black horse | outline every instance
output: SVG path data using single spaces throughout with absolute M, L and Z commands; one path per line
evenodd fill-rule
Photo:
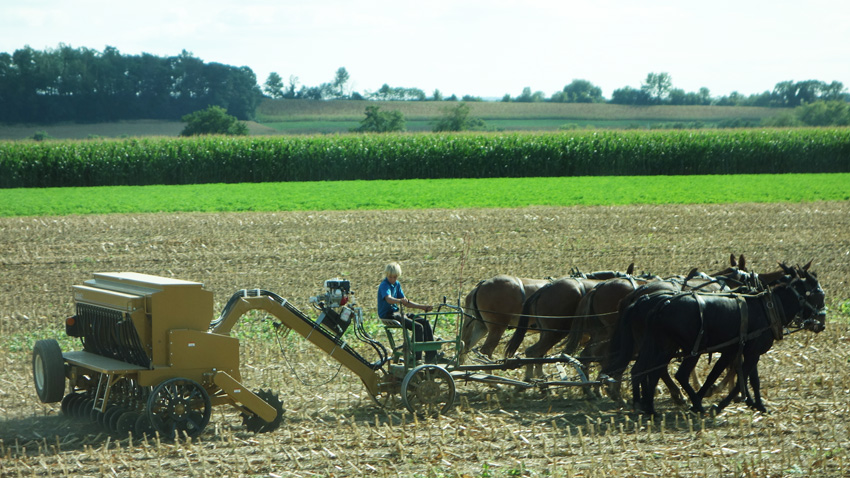
M 741 360 L 738 370 L 738 386 L 718 404 L 718 410 L 723 408 L 742 392 L 748 405 L 760 411 L 766 411 L 761 399 L 757 365 L 761 355 L 767 352 L 775 341 L 782 338 L 785 328 L 793 326 L 817 332 L 824 330 L 825 317 L 824 294 L 815 275 L 802 268 L 790 268 L 782 264 L 785 274 L 763 291 L 750 294 L 683 292 L 661 292 L 644 296 L 626 309 L 618 325 L 616 357 L 603 368 L 603 373 L 610 375 L 621 373 L 632 358 L 635 347 L 635 330 L 643 337 L 638 357 L 631 371 L 633 397 L 637 410 L 649 414 L 654 414 L 654 391 L 659 379 L 671 359 L 678 355 L 684 357 L 676 377 L 690 398 L 695 411 L 703 411 L 702 400 L 718 375 L 737 359 Z M 718 351 L 721 355 L 700 390 L 695 392 L 687 380 L 700 355 Z M 753 398 L 748 394 L 747 381 L 753 388 Z

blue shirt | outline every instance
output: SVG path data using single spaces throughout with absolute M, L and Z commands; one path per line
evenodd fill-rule
M 391 284 L 386 277 L 380 284 L 378 288 L 378 303 L 377 305 L 379 318 L 385 318 L 390 316 L 399 310 L 398 304 L 390 304 L 384 299 L 388 296 L 398 299 L 405 298 L 400 281 L 396 280 L 395 284 Z

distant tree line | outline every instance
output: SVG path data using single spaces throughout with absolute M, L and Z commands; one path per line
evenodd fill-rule
M 638 88 L 627 86 L 614 90 L 610 99 L 603 97 L 601 88 L 584 79 L 575 79 L 561 90 L 548 97 L 541 91 L 534 91 L 526 86 L 518 96 L 504 95 L 501 101 L 506 102 L 604 103 L 631 105 L 696 105 L 794 107 L 818 101 L 850 101 L 850 96 L 841 82 L 835 81 L 828 83 L 819 80 L 785 81 L 776 84 L 773 89 L 749 96 L 734 92 L 726 96 L 712 97 L 708 88 L 704 87 L 695 92 L 687 92 L 682 89 L 673 87 L 672 78 L 667 72 L 649 73 Z M 270 98 L 311 99 L 327 100 L 332 99 L 366 99 L 390 101 L 459 101 L 456 95 L 446 97 L 437 89 L 429 96 L 419 88 L 392 87 L 386 83 L 374 92 L 358 93 L 346 88 L 351 75 L 342 67 L 337 70 L 334 80 L 316 87 L 298 86 L 298 78 L 292 75 L 288 86 L 284 84 L 279 74 L 274 72 L 270 74 L 263 88 L 264 93 Z M 480 97 L 465 95 L 460 100 L 466 102 L 484 101 Z
M 0 123 L 69 121 L 90 122 L 136 119 L 179 119 L 188 114 L 212 106 L 219 106 L 241 120 L 252 119 L 262 96 L 255 74 L 250 68 L 203 62 L 185 50 L 178 56 L 162 57 L 149 54 L 123 55 L 115 48 L 107 46 L 103 52 L 61 45 L 57 49 L 35 50 L 27 46 L 12 53 L 0 53 Z
M 401 101 L 484 101 L 479 97 L 466 95 L 459 99 L 456 95 L 445 96 L 437 89 L 430 96 L 418 88 L 383 85 L 375 91 L 357 92 L 350 87 L 350 75 L 344 67 L 339 68 L 331 81 L 317 86 L 300 85 L 298 76 L 290 76 L 287 84 L 277 72 L 271 73 L 261 88 L 251 68 L 204 62 L 185 50 L 176 56 L 162 57 L 149 54 L 123 55 L 115 47 L 106 47 L 103 52 L 60 44 L 58 48 L 39 51 L 28 46 L 11 53 L 0 53 L 0 123 L 46 123 L 64 121 L 91 122 L 137 119 L 177 119 L 215 105 L 240 120 L 251 120 L 262 97 L 323 100 L 335 99 Z M 736 92 L 720 97 L 711 97 L 708 87 L 692 93 L 674 87 L 669 73 L 649 73 L 638 88 L 627 86 L 613 91 L 610 99 L 604 98 L 599 87 L 584 79 L 576 79 L 550 96 L 526 86 L 516 98 L 507 93 L 501 101 L 516 102 L 609 103 L 629 105 L 695 105 L 796 107 L 819 102 L 848 102 L 850 97 L 842 83 L 813 80 L 779 82 L 770 90 L 747 96 Z

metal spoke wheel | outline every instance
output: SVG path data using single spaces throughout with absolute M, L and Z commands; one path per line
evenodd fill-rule
M 164 439 L 172 439 L 178 434 L 194 437 L 200 434 L 208 423 L 211 415 L 211 401 L 208 393 L 201 385 L 194 381 L 186 378 L 173 378 L 161 383 L 154 388 L 148 400 L 147 415 L 151 425 Z
M 32 361 L 33 377 L 37 394 L 42 403 L 52 403 L 59 402 L 63 399 L 65 384 L 64 359 L 60 347 L 55 339 L 45 339 L 36 341 L 33 350 Z
M 442 367 L 432 364 L 423 364 L 409 371 L 402 382 L 401 389 L 402 402 L 412 413 L 427 416 L 434 416 L 448 412 L 454 403 L 456 392 L 454 380 L 450 373 Z
M 283 407 L 278 395 L 269 390 L 261 390 L 255 394 L 268 404 L 275 408 L 277 414 L 275 418 L 272 422 L 267 422 L 257 415 L 242 412 L 241 416 L 243 420 L 243 425 L 246 426 L 247 430 L 254 433 L 265 433 L 275 431 L 281 424 L 284 411 Z

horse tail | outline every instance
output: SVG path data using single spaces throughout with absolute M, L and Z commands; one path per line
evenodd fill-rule
M 620 313 L 619 319 L 616 330 L 611 338 L 610 348 L 602 368 L 602 373 L 609 376 L 621 376 L 632 359 L 635 351 L 635 337 L 633 326 L 635 322 L 643 311 L 640 306 L 647 299 L 643 296 Z
M 581 339 L 587 330 L 588 322 L 594 314 L 592 305 L 596 290 L 595 287 L 583 297 L 580 303 L 580 307 L 576 312 L 575 317 L 570 328 L 567 339 L 565 342 L 563 352 L 567 355 L 573 355 L 576 351 L 579 345 Z
M 478 283 L 470 294 L 472 295 L 471 302 L 471 310 L 470 312 L 474 318 L 483 321 L 483 317 L 481 316 L 479 308 L 477 302 L 477 295 L 481 285 L 485 281 L 483 280 Z
M 519 317 L 517 326 L 511 338 L 506 346 L 505 353 L 506 358 L 511 357 L 515 354 L 522 342 L 528 329 L 528 325 L 532 311 L 539 297 L 540 291 L 546 287 L 544 286 L 537 290 L 530 296 L 523 300 L 522 312 L 520 317 Z

